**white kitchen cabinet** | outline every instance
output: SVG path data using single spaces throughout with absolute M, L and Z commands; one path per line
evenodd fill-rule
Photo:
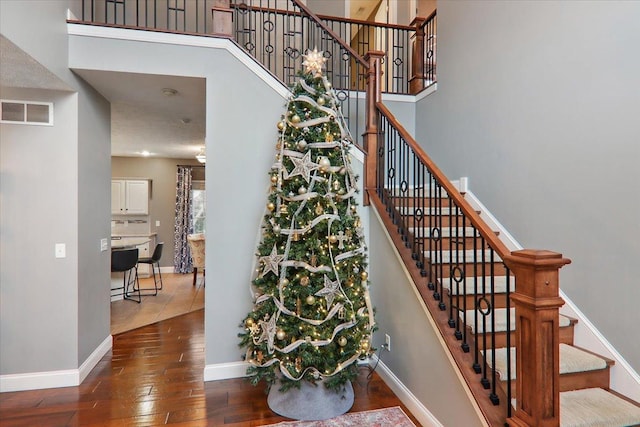
M 111 211 L 112 215 L 147 215 L 149 210 L 149 184 L 147 180 L 111 180 Z

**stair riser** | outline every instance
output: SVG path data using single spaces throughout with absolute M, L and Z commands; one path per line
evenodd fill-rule
M 434 207 L 451 207 L 451 199 L 444 197 L 439 199 L 434 197 L 430 198 L 420 198 L 418 193 L 416 193 L 416 197 L 393 197 L 392 202 L 395 206 L 400 207 L 413 207 L 415 206 L 423 208 Z
M 563 343 L 573 345 L 573 340 L 574 326 L 570 325 L 560 328 L 560 343 Z M 497 332 L 495 335 L 495 348 L 507 347 L 507 332 Z M 490 349 L 492 346 L 492 335 L 488 332 L 486 335 L 486 348 Z M 485 345 L 482 336 L 477 337 L 479 349 L 484 349 Z M 511 346 L 515 345 L 515 332 L 511 331 L 511 340 L 510 344 Z M 467 334 L 473 335 L 469 328 Z
M 474 308 L 479 297 L 475 295 L 468 294 L 466 295 L 452 295 L 451 299 L 453 306 L 458 308 L 464 311 L 469 310 Z M 506 294 L 502 293 L 494 294 L 494 308 L 506 308 L 507 304 Z M 445 301 L 448 305 L 450 300 L 449 297 L 449 291 L 445 289 Z M 489 302 L 491 298 L 489 294 L 485 296 L 485 297 Z
M 441 249 L 448 252 L 449 249 L 456 250 L 471 250 L 475 249 L 479 250 L 483 248 L 483 243 L 481 238 L 465 237 L 460 236 L 458 237 L 442 237 L 437 240 L 429 238 L 428 236 L 416 236 L 410 233 L 407 237 L 417 245 L 421 245 L 421 247 L 428 251 L 431 250 Z
M 435 227 L 441 228 L 448 227 L 470 227 L 469 223 L 465 223 L 462 217 L 449 217 L 447 214 L 440 217 L 425 215 L 421 217 L 415 217 L 411 214 L 407 215 L 402 215 L 397 212 L 395 218 L 397 222 L 406 225 L 407 228 L 423 227 L 431 229 Z
M 589 388 L 596 388 L 609 389 L 610 368 L 609 367 L 599 370 L 573 373 L 560 375 L 560 392 Z M 516 381 L 514 380 L 511 384 L 511 388 L 512 396 L 516 396 Z M 506 394 L 506 381 L 500 381 L 498 384 Z
M 456 266 L 463 271 L 467 277 L 486 276 L 491 273 L 491 263 L 481 264 L 476 264 L 468 263 L 466 264 L 453 265 L 449 264 L 429 264 L 434 271 L 435 275 L 437 272 L 437 277 L 451 277 L 452 271 Z M 496 276 L 506 276 L 506 268 L 503 263 L 493 263 L 493 275 Z M 428 259 L 426 263 L 430 263 Z M 439 274 L 441 270 L 443 274 Z

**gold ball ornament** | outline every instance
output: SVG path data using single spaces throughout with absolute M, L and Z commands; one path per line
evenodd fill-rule
M 286 278 L 284 278 L 280 280 L 281 285 L 283 286 L 287 286 L 289 284 L 289 280 Z
M 276 333 L 276 337 L 278 340 L 282 340 L 286 339 L 286 332 L 281 329 L 279 329 Z
M 279 130 L 281 131 L 284 130 L 285 126 L 285 122 L 283 121 L 279 121 L 277 124 L 278 131 Z
M 316 300 L 314 296 L 312 295 L 308 295 L 306 299 L 306 303 L 309 305 L 314 305 Z
M 342 347 L 346 346 L 347 342 L 347 339 L 343 336 L 341 336 L 338 340 L 338 345 Z
M 273 212 L 275 208 L 275 204 L 271 202 L 270 201 L 267 205 L 267 209 L 271 212 Z
M 301 195 L 306 193 L 307 192 L 307 188 L 303 186 L 301 186 L 300 188 L 299 186 L 298 193 Z
M 300 279 L 300 285 L 305 287 L 309 284 L 310 280 L 309 277 L 305 276 Z
M 297 148 L 302 151 L 303 149 L 304 151 L 307 147 L 308 143 L 303 139 L 304 140 L 300 140 L 297 144 Z
M 337 241 L 337 237 L 336 235 L 333 235 L 329 236 L 329 242 L 332 243 L 336 243 Z
M 325 101 L 326 103 L 324 96 L 320 96 L 322 97 L 319 97 L 317 101 L 318 105 L 322 106 L 325 105 Z
M 276 234 L 280 234 L 281 230 L 281 227 L 277 224 L 275 224 L 272 228 L 273 233 Z
M 270 179 L 273 184 L 276 184 L 278 180 L 278 177 L 276 175 L 272 175 Z
M 364 272 L 361 272 L 360 277 L 361 275 L 362 280 L 367 280 L 368 277 L 368 273 L 366 271 L 362 271 Z
M 301 119 L 297 114 L 291 117 L 291 122 L 295 124 L 300 123 Z
M 318 161 L 319 167 L 320 170 L 324 172 L 328 170 L 331 166 L 330 160 L 326 157 L 325 156 L 321 156 Z
M 254 320 L 251 318 L 247 318 L 245 321 L 245 326 L 249 327 L 253 325 L 254 325 Z

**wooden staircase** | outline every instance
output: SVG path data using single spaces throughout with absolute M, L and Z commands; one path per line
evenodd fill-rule
M 476 249 L 480 243 L 473 228 L 456 219 L 447 196 L 445 200 L 435 200 L 431 191 L 425 200 L 417 201 L 414 190 L 405 192 L 405 197 L 389 197 L 397 208 L 388 213 L 397 227 L 389 231 L 401 234 L 397 241 L 403 241 L 405 247 L 425 247 L 426 276 L 441 277 L 432 287 L 435 292 L 442 288 L 441 298 L 454 308 L 455 322 L 448 319 L 441 330 L 450 330 L 455 336 L 461 328 L 468 337 L 468 348 L 477 345 L 483 367 L 477 373 L 479 381 L 491 376 L 486 374 L 485 369 L 497 373 L 498 397 L 510 396 L 514 409 L 517 400 L 516 379 L 516 348 L 506 346 L 515 342 L 515 310 L 508 302 L 509 296 L 515 289 L 515 279 L 512 274 L 508 281 L 502 260 L 495 256 L 491 259 L 490 249 Z M 559 314 L 559 376 L 560 402 L 560 427 L 617 426 L 629 426 L 640 425 L 640 404 L 610 390 L 610 369 L 614 364 L 613 360 L 574 345 L 574 328 L 579 320 Z M 404 228 L 402 224 L 413 223 L 417 211 L 422 216 L 420 221 L 431 226 Z M 475 275 L 463 277 L 457 271 L 494 272 L 493 276 Z M 471 349 L 466 363 L 473 364 Z M 454 332 L 453 324 L 462 325 Z M 472 249 L 458 250 L 459 245 Z

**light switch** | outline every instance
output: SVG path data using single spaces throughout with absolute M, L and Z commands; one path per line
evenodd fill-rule
M 55 257 L 58 258 L 65 258 L 66 256 L 66 245 L 63 243 L 56 243 L 55 246 Z
M 156 227 L 160 227 L 160 222 L 158 219 L 156 222 L 155 220 L 155 225 Z
M 100 250 L 103 252 L 108 250 L 108 242 L 106 238 L 104 238 L 100 240 Z

